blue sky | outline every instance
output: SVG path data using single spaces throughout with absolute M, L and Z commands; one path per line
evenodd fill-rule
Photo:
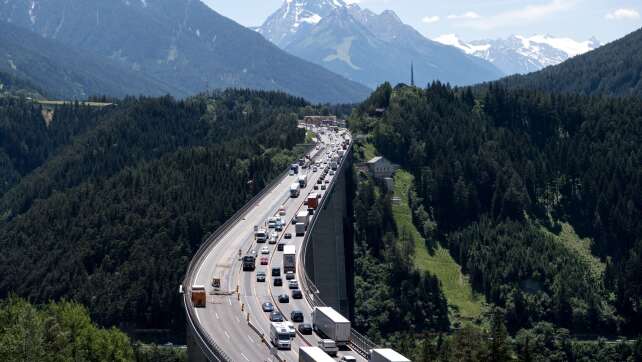
M 357 2 L 363 7 L 379 12 L 388 9 L 394 10 L 404 22 L 411 25 L 430 38 L 445 34 L 454 33 L 467 40 L 503 37 L 513 34 L 527 35 L 548 34 L 573 38 L 577 40 L 585 40 L 595 35 L 602 42 L 612 41 L 642 27 L 642 0 L 437 0 L 348 0 L 348 2 Z M 219 13 L 247 26 L 260 25 L 266 17 L 277 9 L 284 0 L 202 0 Z

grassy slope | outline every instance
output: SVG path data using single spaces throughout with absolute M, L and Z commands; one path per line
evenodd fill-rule
M 415 264 L 418 269 L 428 271 L 437 277 L 440 281 L 445 295 L 452 310 L 464 320 L 469 320 L 480 316 L 485 298 L 481 295 L 473 293 L 471 286 L 466 277 L 462 274 L 461 269 L 446 249 L 438 245 L 432 256 L 428 251 L 423 238 L 413 224 L 411 211 L 408 202 L 408 190 L 414 181 L 412 175 L 403 170 L 398 170 L 395 176 L 395 195 L 401 199 L 400 204 L 393 204 L 393 212 L 396 224 L 399 230 L 406 228 L 412 232 L 415 243 Z M 460 319 L 454 314 L 455 320 Z
M 592 276 L 598 280 L 601 280 L 606 266 L 606 264 L 592 254 L 591 249 L 592 240 L 589 238 L 582 238 L 577 235 L 573 227 L 569 223 L 561 222 L 561 229 L 558 233 L 554 233 L 542 226 L 541 230 L 545 233 L 553 237 L 564 245 L 564 246 L 577 255 L 589 266 Z

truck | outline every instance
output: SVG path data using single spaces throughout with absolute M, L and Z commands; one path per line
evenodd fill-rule
M 270 340 L 273 345 L 279 349 L 287 349 L 287 350 L 291 349 L 291 337 L 288 329 L 286 325 L 282 322 L 272 322 L 270 328 Z
M 291 184 L 290 189 L 290 197 L 295 198 L 297 198 L 299 195 L 300 191 L 300 187 L 298 182 L 296 183 Z
M 294 174 L 297 174 L 299 169 L 299 167 L 298 163 L 293 163 L 290 168 L 291 172 L 292 170 Z
M 313 329 L 322 336 L 329 338 L 335 341 L 338 346 L 347 346 L 350 340 L 351 334 L 351 328 L 350 321 L 343 316 L 331 307 L 315 307 L 312 313 L 312 319 Z
M 205 286 L 201 285 L 193 285 L 191 289 L 191 300 L 194 307 L 198 308 L 202 308 L 206 307 L 206 293 Z
M 374 349 L 370 350 L 368 354 L 369 356 L 368 361 L 371 362 L 410 362 L 410 360 L 393 350 L 388 348 L 383 348 L 381 349 Z
M 307 175 L 303 174 L 301 174 L 298 178 L 298 180 L 300 188 L 305 188 L 307 185 Z
M 247 255 L 243 257 L 242 265 L 243 263 L 243 271 L 254 271 L 256 266 L 255 265 L 255 260 L 256 260 L 255 256 L 251 255 Z
M 255 232 L 255 236 L 257 243 L 264 243 L 266 242 L 268 238 L 268 234 L 266 230 L 262 228 L 258 228 Z
M 296 249 L 295 245 L 291 244 L 285 244 L 283 250 L 283 272 L 286 273 L 289 271 L 296 272 Z
M 318 193 L 311 193 L 308 197 L 308 201 L 307 206 L 309 210 L 316 210 L 317 206 L 318 208 L 319 197 Z
M 307 347 L 303 346 L 299 348 L 299 362 L 334 362 L 335 360 L 327 354 L 319 347 Z
M 295 227 L 295 232 L 297 236 L 301 236 L 304 235 L 307 229 L 308 224 L 309 220 L 309 214 L 307 210 L 305 210 L 297 213 Z

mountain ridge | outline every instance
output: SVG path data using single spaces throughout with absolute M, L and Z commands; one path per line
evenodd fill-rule
M 455 34 L 445 34 L 433 39 L 438 42 L 455 47 L 466 53 L 486 60 L 494 64 L 508 75 L 517 74 L 524 74 L 540 70 L 548 66 L 559 64 L 573 57 L 595 49 L 602 44 L 593 37 L 585 41 L 577 41 L 570 38 L 558 37 L 548 35 L 533 35 L 529 37 L 518 35 L 511 35 L 506 38 L 477 40 L 468 42 L 461 39 Z
M 410 64 L 414 62 L 416 84 L 426 84 L 436 80 L 461 85 L 471 84 L 496 79 L 504 75 L 499 69 L 484 60 L 463 54 L 456 49 L 430 40 L 402 21 L 394 11 L 387 10 L 377 14 L 356 4 L 348 4 L 341 0 L 287 0 L 255 30 L 275 44 L 290 53 L 313 62 L 355 81 L 374 87 L 386 81 L 394 83 L 407 83 L 410 79 Z
M 24 2 L 19 0 L 7 0 L 0 3 L 0 19 L 75 48 L 90 51 L 102 57 L 109 58 L 134 71 L 144 73 L 191 94 L 198 93 L 211 88 L 248 88 L 283 91 L 317 102 L 352 102 L 362 100 L 370 90 L 361 84 L 345 79 L 319 66 L 286 53 L 254 32 L 215 12 L 198 0 L 110 1 L 57 0 Z

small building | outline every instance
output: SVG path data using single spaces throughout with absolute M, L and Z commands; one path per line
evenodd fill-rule
M 385 158 L 381 156 L 377 156 L 368 161 L 367 164 L 370 173 L 374 178 L 378 179 L 382 179 L 392 177 L 394 173 L 399 167 L 399 166 L 391 162 Z

